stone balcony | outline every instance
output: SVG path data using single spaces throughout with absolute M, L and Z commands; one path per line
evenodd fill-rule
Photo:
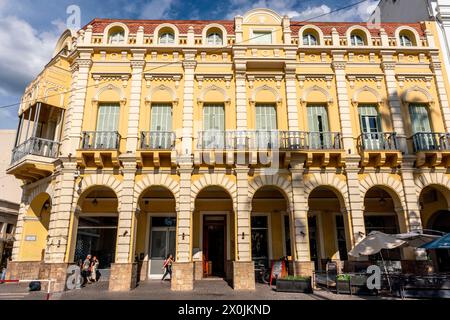
M 175 151 L 176 136 L 175 132 L 169 131 L 143 131 L 140 135 L 140 139 L 139 148 L 136 153 L 137 163 L 138 167 L 145 167 L 152 166 L 156 167 L 165 166 L 176 166 L 176 149 Z
M 358 147 L 361 157 L 361 167 L 398 167 L 402 160 L 402 152 L 400 151 L 397 136 L 395 132 L 371 132 L 369 133 L 363 133 L 358 139 Z
M 423 166 L 434 167 L 438 166 L 449 167 L 450 165 L 450 133 L 424 132 L 414 134 L 412 138 L 414 151 L 416 154 L 416 167 L 425 167 Z
M 120 165 L 119 157 L 120 151 L 119 151 L 121 139 L 121 135 L 116 131 L 82 131 L 82 138 L 80 147 L 77 151 L 77 162 L 79 166 L 83 168 L 88 167 L 95 167 L 99 168 L 110 167 L 119 167 Z
M 12 150 L 12 157 L 10 166 L 7 170 L 7 174 L 12 174 L 17 178 L 29 182 L 33 182 L 48 176 L 51 175 L 54 169 L 54 162 L 58 156 L 60 142 L 49 140 L 38 137 L 32 137 L 20 144 Z
M 299 156 L 304 157 L 307 166 L 321 166 L 334 165 L 338 166 L 342 163 L 344 152 L 342 145 L 340 133 L 334 132 L 313 132 L 291 131 L 267 130 L 230 130 L 224 131 L 216 130 L 198 131 L 196 150 L 194 153 L 194 163 L 199 166 L 205 158 L 211 164 L 216 164 L 225 157 L 224 163 L 230 165 L 243 159 L 253 165 L 264 163 L 272 158 L 273 155 L 280 154 L 280 161 L 287 165 L 293 156 Z M 242 159 L 238 158 L 242 155 Z

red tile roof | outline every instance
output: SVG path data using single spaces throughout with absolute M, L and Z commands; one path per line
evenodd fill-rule
M 201 34 L 205 26 L 214 23 L 222 25 L 226 30 L 228 34 L 234 34 L 234 20 L 133 20 L 107 19 L 95 18 L 87 25 L 93 25 L 93 33 L 102 33 L 109 24 L 116 22 L 124 23 L 128 27 L 131 34 L 135 34 L 140 26 L 144 26 L 144 34 L 152 34 L 157 27 L 162 24 L 167 23 L 173 24 L 178 28 L 179 32 L 183 34 L 187 33 L 189 27 L 193 25 L 195 34 Z M 336 29 L 340 35 L 345 35 L 346 31 L 352 26 L 357 25 L 362 26 L 367 28 L 367 24 L 362 22 L 303 22 L 291 21 L 291 29 L 293 36 L 297 35 L 299 30 L 302 26 L 311 24 L 317 26 L 323 31 L 324 35 L 331 35 L 332 28 L 336 28 Z M 420 36 L 424 36 L 424 29 L 421 23 L 382 23 L 380 27 L 384 28 L 388 36 L 394 36 L 397 28 L 401 26 L 409 26 L 416 30 Z M 373 29 L 368 29 L 372 36 L 379 36 L 379 31 L 378 27 Z
M 99 19 L 97 18 L 93 20 L 87 25 L 93 25 L 93 33 L 102 33 L 106 27 L 110 24 L 115 22 L 119 22 L 124 23 L 128 27 L 131 34 L 136 33 L 139 27 L 143 25 L 145 34 L 152 34 L 156 28 L 160 25 L 165 23 L 169 23 L 175 25 L 178 29 L 181 34 L 187 33 L 189 26 L 193 26 L 195 34 L 201 34 L 205 26 L 214 23 L 222 25 L 226 30 L 228 34 L 234 34 L 234 20 L 127 20 L 105 19 Z
M 345 35 L 346 31 L 351 27 L 356 25 L 364 27 L 368 29 L 372 36 L 380 36 L 380 29 L 376 28 L 370 29 L 367 27 L 367 23 L 361 22 L 301 22 L 291 21 L 291 30 L 293 35 L 297 35 L 300 28 L 305 25 L 313 25 L 318 27 L 321 29 L 325 36 L 331 35 L 332 28 L 336 28 L 337 32 L 341 35 Z M 406 26 L 411 27 L 417 31 L 420 36 L 424 36 L 424 31 L 423 27 L 421 23 L 407 23 L 385 22 L 381 24 L 381 28 L 383 28 L 389 36 L 395 36 L 395 32 L 398 27 L 402 26 Z

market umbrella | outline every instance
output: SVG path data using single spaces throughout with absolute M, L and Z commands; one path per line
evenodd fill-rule
M 397 233 L 396 238 L 407 242 L 408 243 L 405 244 L 411 247 L 419 248 L 426 244 L 427 244 L 441 237 L 436 235 L 425 234 L 418 232 L 408 232 L 410 233 L 406 233 L 398 234 Z
M 425 244 L 421 246 L 421 248 L 430 249 L 450 249 L 450 233 L 447 234 L 431 242 Z
M 357 244 L 353 249 L 348 252 L 348 254 L 354 257 L 373 255 L 378 253 L 383 249 L 393 249 L 407 244 L 407 241 L 399 239 L 395 235 L 387 234 L 377 231 L 373 231 Z

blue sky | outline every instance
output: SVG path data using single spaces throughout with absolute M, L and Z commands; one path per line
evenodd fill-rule
M 39 73 L 50 58 L 59 35 L 64 31 L 67 18 L 66 10 L 69 5 L 78 5 L 81 10 L 81 25 L 86 24 L 95 17 L 112 18 L 147 19 L 232 19 L 235 15 L 244 13 L 248 10 L 257 7 L 265 7 L 273 9 L 281 14 L 286 14 L 295 20 L 302 20 L 311 18 L 358 1 L 358 0 L 258 0 L 254 1 L 246 0 L 213 1 L 209 0 L 106 0 L 100 1 L 86 0 L 0 0 L 0 65 L 0 106 L 17 103 L 26 85 Z M 369 0 L 350 9 L 330 14 L 319 19 L 329 21 L 365 21 L 379 0 Z M 0 109 L 0 129 L 15 129 L 17 125 L 17 107 Z

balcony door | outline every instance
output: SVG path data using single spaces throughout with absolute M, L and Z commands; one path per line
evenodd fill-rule
M 434 150 L 437 144 L 434 135 L 432 134 L 432 130 L 428 112 L 426 105 L 418 104 L 410 104 L 409 109 L 411 120 L 412 131 L 413 135 L 416 135 L 415 139 L 415 143 L 417 147 L 421 150 Z
M 225 132 L 225 123 L 224 104 L 205 104 L 203 108 L 203 138 L 202 144 L 204 148 L 209 149 L 224 149 Z
M 381 123 L 381 119 L 376 106 L 372 105 L 363 105 L 359 107 L 360 122 L 362 134 L 362 140 L 364 145 L 364 149 L 371 150 L 378 150 L 382 149 L 383 145 L 383 137 Z
M 103 104 L 98 107 L 98 114 L 95 137 L 94 139 L 95 141 L 96 149 L 115 149 L 117 146 L 117 135 L 119 123 L 120 108 L 120 104 Z
M 153 104 L 151 112 L 151 120 L 150 131 L 151 131 L 148 142 L 151 149 L 170 149 L 172 142 L 172 106 L 169 104 Z
M 307 142 L 309 148 L 316 149 L 329 149 L 332 143 L 330 142 L 331 137 L 329 133 L 329 123 L 328 119 L 327 110 L 325 106 L 308 106 L 307 108 L 308 124 L 309 130 Z
M 256 140 L 258 149 L 270 149 L 278 147 L 277 117 L 276 112 L 276 106 L 272 104 L 256 104 Z

